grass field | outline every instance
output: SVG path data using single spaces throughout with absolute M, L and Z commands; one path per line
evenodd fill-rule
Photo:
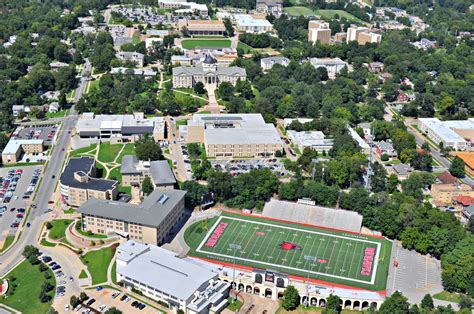
M 7 298 L 3 297 L 0 298 L 0 303 L 4 304 L 26 314 L 48 313 L 47 312 L 52 302 L 41 303 L 39 297 L 45 278 L 43 273 L 39 271 L 39 265 L 32 265 L 26 260 L 25 260 L 9 273 L 6 277 L 14 276 L 16 278 L 15 282 L 17 287 L 13 294 L 8 296 Z M 48 281 L 55 286 L 55 278 L 53 273 L 50 269 L 46 270 L 52 278 Z M 54 297 L 54 289 L 48 294 Z
M 0 250 L 0 252 L 3 252 L 9 248 L 13 242 L 15 238 L 15 236 L 10 235 L 6 237 L 2 247 Z
M 295 6 L 293 7 L 287 7 L 283 10 L 290 15 L 295 16 L 301 16 L 299 15 L 308 16 L 314 16 L 318 15 L 327 18 L 333 18 L 337 13 L 341 17 L 345 17 L 347 20 L 352 21 L 363 22 L 353 15 L 343 10 L 313 10 L 307 7 L 301 6 Z
M 107 281 L 107 273 L 108 267 L 115 253 L 115 249 L 111 247 L 108 247 L 103 249 L 88 252 L 88 253 L 81 257 L 82 262 L 87 266 L 88 270 L 92 277 L 92 283 L 93 285 L 101 283 Z
M 235 253 L 235 259 L 237 264 L 244 266 L 269 269 L 303 277 L 309 276 L 314 279 L 350 286 L 374 290 L 385 290 L 392 243 L 384 239 L 366 236 L 342 231 L 330 230 L 308 226 L 253 217 L 224 213 L 223 215 L 208 222 L 208 231 L 203 227 L 203 223 L 199 222 L 191 226 L 185 233 L 185 239 L 192 249 L 191 255 L 229 263 L 233 263 L 233 250 L 229 244 L 235 244 L 239 246 Z M 361 272 L 366 248 L 375 250 L 375 254 L 369 273 L 364 276 Z M 213 246 L 209 242 L 211 237 L 223 223 L 227 225 L 221 235 Z M 280 246 L 285 242 L 298 246 L 285 250 Z
M 98 158 L 101 161 L 106 163 L 111 162 L 113 162 L 122 148 L 124 144 L 118 144 L 102 143 L 101 145 L 100 143 L 100 148 Z
M 65 238 L 65 232 L 67 228 L 73 221 L 72 219 L 60 219 L 51 221 L 52 227 L 49 231 L 49 238 L 55 240 L 59 240 Z
M 184 49 L 192 49 L 196 47 L 218 47 L 229 48 L 231 44 L 231 41 L 227 39 L 212 40 L 210 39 L 197 39 L 199 40 L 185 39 L 187 40 L 182 40 L 181 44 Z

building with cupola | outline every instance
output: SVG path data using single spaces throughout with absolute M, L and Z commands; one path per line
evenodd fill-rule
M 218 86 L 223 82 L 228 82 L 236 86 L 237 80 L 246 80 L 246 72 L 244 68 L 238 67 L 226 67 L 219 64 L 215 58 L 208 54 L 207 54 L 201 63 L 190 67 L 180 66 L 173 68 L 173 88 L 193 88 L 197 82 L 201 82 L 207 85 L 213 85 Z

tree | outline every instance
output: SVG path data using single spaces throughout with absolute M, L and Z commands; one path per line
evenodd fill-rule
M 22 254 L 25 258 L 29 258 L 31 256 L 37 256 L 39 252 L 39 250 L 35 247 L 32 245 L 26 245 L 24 249 L 22 253 Z
M 461 295 L 459 303 L 459 307 L 462 309 L 471 309 L 473 304 L 470 296 L 462 295 Z
M 383 314 L 404 313 L 408 313 L 409 311 L 409 303 L 407 302 L 407 298 L 403 296 L 400 292 L 396 291 L 392 294 L 392 296 L 386 298 L 384 302 L 382 304 L 379 310 L 379 313 Z
M 81 302 L 82 302 L 88 299 L 88 295 L 84 292 L 82 291 L 80 294 L 79 298 Z
M 224 19 L 224 25 L 226 29 L 227 34 L 229 37 L 233 37 L 234 35 L 234 29 L 232 25 L 232 23 L 229 18 L 225 18 L 227 19 Z
M 81 302 L 77 296 L 73 295 L 70 298 L 70 304 L 72 307 L 73 308 L 77 307 Z
M 335 313 L 340 313 L 342 309 L 342 300 L 336 295 L 331 294 L 327 299 L 327 304 L 324 310 L 323 311 L 324 314 Z
M 229 82 L 223 82 L 219 85 L 218 89 L 218 93 L 220 97 L 224 100 L 228 100 L 233 96 L 234 92 L 234 86 Z
M 465 164 L 463 160 L 457 156 L 455 156 L 449 168 L 449 172 L 454 176 L 458 178 L 463 178 L 465 175 Z
M 154 141 L 154 140 L 150 135 L 146 133 L 136 142 L 135 147 L 136 155 L 139 160 L 152 161 L 158 160 L 162 159 L 162 151 L 160 145 Z
M 149 176 L 146 176 L 143 181 L 142 186 L 142 191 L 145 196 L 146 196 L 152 193 L 154 189 L 153 185 Z
M 284 293 L 282 305 L 285 310 L 293 310 L 297 308 L 299 304 L 300 297 L 299 296 L 298 290 L 293 286 L 289 285 L 285 290 Z
M 122 311 L 121 311 L 114 307 L 113 307 L 109 308 L 109 309 L 105 311 L 105 314 L 122 314 Z
M 194 87 L 194 91 L 198 94 L 204 94 L 206 90 L 205 91 L 205 87 L 203 83 L 201 82 L 197 82 Z
M 468 291 L 472 287 L 472 283 L 474 259 L 474 235 L 470 234 L 463 239 L 457 242 L 453 250 L 444 254 L 441 259 L 441 264 L 443 269 L 442 276 L 443 287 L 450 292 L 459 292 L 463 293 Z
M 430 294 L 426 294 L 423 298 L 421 302 L 421 308 L 425 310 L 430 310 L 434 309 L 434 303 L 432 298 Z

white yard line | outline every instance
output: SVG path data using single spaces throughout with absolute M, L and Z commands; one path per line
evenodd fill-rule
M 381 244 L 376 242 L 363 239 L 351 238 L 346 236 L 323 233 L 320 232 L 281 225 L 266 223 L 226 216 L 221 216 L 219 218 L 198 247 L 196 251 L 200 253 L 213 255 L 225 258 L 234 258 L 229 255 L 205 251 L 201 249 L 207 239 L 223 218 L 230 220 L 234 220 L 257 225 L 262 226 L 277 227 L 277 228 L 290 230 L 307 233 L 322 235 L 328 237 L 344 239 L 350 240 L 358 242 L 375 244 L 377 246 L 377 250 L 375 258 L 375 264 L 372 271 L 371 282 L 347 277 L 318 272 L 319 271 L 308 271 L 312 274 L 341 279 L 356 282 L 368 284 L 374 284 L 377 270 Z M 238 260 L 262 264 L 265 265 L 299 271 L 303 269 L 287 266 L 240 257 L 234 259 Z M 332 251 L 334 250 L 334 245 Z

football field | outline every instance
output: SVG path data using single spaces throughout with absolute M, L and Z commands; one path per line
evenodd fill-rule
M 193 243 L 194 255 L 205 258 L 228 263 L 235 263 L 239 265 L 278 271 L 283 273 L 351 286 L 376 290 L 384 290 L 390 259 L 391 243 L 384 239 L 341 231 L 330 230 L 308 226 L 260 218 L 224 213 L 223 215 L 208 222 L 206 227 L 202 223 L 196 223 L 188 235 L 193 237 Z

